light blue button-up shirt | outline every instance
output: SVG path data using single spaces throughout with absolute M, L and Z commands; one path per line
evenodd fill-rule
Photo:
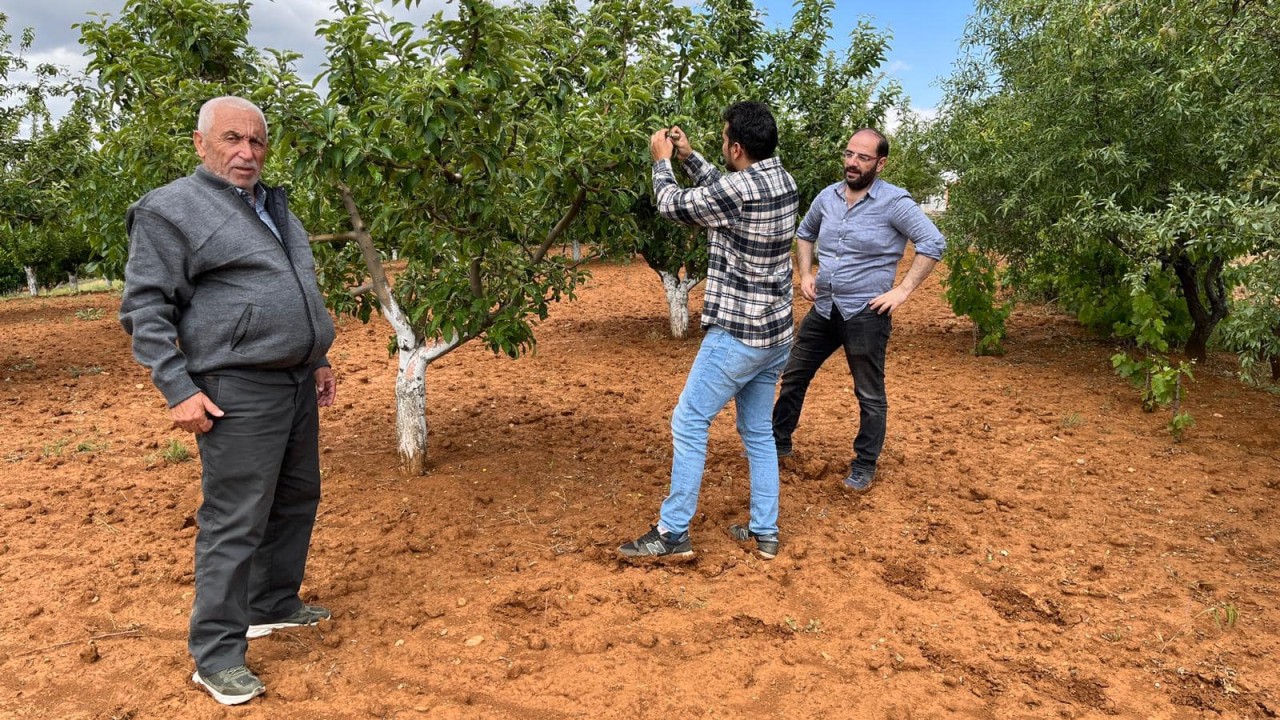
M 872 299 L 892 289 L 898 263 L 903 256 L 907 240 L 913 241 L 917 254 L 939 260 L 945 250 L 946 240 L 907 191 L 877 178 L 864 197 L 849 208 L 844 195 L 845 181 L 839 181 L 823 189 L 814 200 L 796 232 L 799 239 L 816 243 L 818 263 L 815 310 L 824 318 L 830 318 L 833 302 L 844 318 L 849 318 L 864 310 Z
M 241 188 L 237 187 L 235 189 L 246 202 L 251 204 L 259 218 L 265 223 L 278 240 L 282 240 L 281 234 L 270 214 L 266 208 L 266 191 L 259 192 L 255 191 L 252 198 L 252 203 L 249 193 Z

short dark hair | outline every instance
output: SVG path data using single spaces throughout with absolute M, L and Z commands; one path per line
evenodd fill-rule
M 745 101 L 733 104 L 724 111 L 722 119 L 728 125 L 726 134 L 729 141 L 740 145 L 751 159 L 758 161 L 772 157 L 778 145 L 778 132 L 776 122 L 768 106 L 759 102 Z
M 878 138 L 877 151 L 877 156 L 883 158 L 889 156 L 890 150 L 890 145 L 888 140 L 882 133 L 875 129 L 870 127 L 864 127 L 855 131 L 854 135 L 864 132 L 870 133 Z

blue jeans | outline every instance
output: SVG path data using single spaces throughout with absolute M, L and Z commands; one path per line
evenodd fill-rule
M 707 331 L 672 417 L 673 455 L 671 490 L 660 510 L 660 523 L 666 530 L 680 534 L 686 532 L 695 513 L 704 470 L 709 427 L 722 408 L 732 399 L 736 402 L 738 432 L 743 441 L 750 466 L 751 492 L 749 529 L 759 534 L 776 534 L 779 508 L 779 480 L 777 456 L 772 434 L 771 411 L 776 383 L 788 356 L 789 346 L 785 344 L 770 348 L 754 348 L 743 343 L 721 328 L 714 326 Z
M 810 382 L 823 363 L 839 348 L 843 348 L 852 377 L 860 412 L 859 430 L 854 442 L 854 456 L 850 467 L 874 473 L 886 437 L 888 405 L 885 384 L 885 356 L 892 328 L 891 315 L 878 313 L 869 307 L 847 320 L 833 305 L 830 319 L 822 318 L 814 308 L 803 319 L 782 378 L 781 390 L 773 413 L 773 431 L 778 446 L 790 447 Z

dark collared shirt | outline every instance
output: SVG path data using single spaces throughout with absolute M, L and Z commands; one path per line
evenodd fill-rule
M 833 301 L 843 317 L 849 318 L 864 310 L 870 300 L 892 289 L 898 263 L 903 256 L 907 240 L 914 242 L 916 253 L 938 260 L 947 246 L 944 237 L 907 191 L 877 178 L 862 199 L 850 209 L 844 195 L 845 181 L 839 181 L 823 189 L 814 200 L 795 234 L 801 239 L 816 243 L 818 263 L 815 310 L 824 318 L 830 318 Z
M 795 182 L 776 157 L 757 162 L 743 170 L 725 175 L 695 152 L 684 163 L 684 169 L 698 186 L 682 190 L 675 180 L 671 162 L 664 159 L 653 163 L 653 186 L 659 212 L 666 219 L 707 228 L 709 263 L 701 322 L 704 327 L 717 325 L 748 346 L 763 348 L 789 343 L 792 338 L 792 273 L 790 253 L 798 209 L 798 197 Z

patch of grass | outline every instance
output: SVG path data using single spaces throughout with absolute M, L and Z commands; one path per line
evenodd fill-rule
M 38 297 L 55 297 L 68 296 L 80 294 L 109 292 L 121 290 L 124 286 L 122 281 L 108 281 L 104 279 L 93 279 L 80 282 L 78 291 L 74 290 L 68 285 L 64 284 L 51 288 L 41 288 L 38 292 Z M 5 294 L 0 294 L 0 301 L 22 300 L 31 298 L 24 282 L 21 289 Z
M 67 369 L 71 377 L 76 378 L 85 375 L 91 375 L 103 373 L 103 368 L 99 366 L 92 366 L 86 367 L 72 366 Z
M 1230 630 L 1235 626 L 1239 618 L 1239 612 L 1235 605 L 1231 603 L 1222 603 L 1209 608 L 1208 612 L 1220 630 Z
M 70 443 L 70 439 L 64 438 L 44 445 L 42 448 L 42 457 L 62 456 L 64 448 Z
M 1064 429 L 1079 427 L 1085 423 L 1080 413 L 1073 412 L 1064 416 L 1060 421 L 1060 426 Z
M 796 633 L 817 634 L 822 632 L 822 625 L 820 620 L 811 618 L 806 625 L 802 628 L 794 618 L 788 616 L 784 620 L 787 627 L 792 633 Z
M 9 367 L 9 370 L 15 372 L 31 371 L 36 369 L 36 364 L 33 359 L 27 358 Z
M 192 457 L 189 449 L 182 441 L 175 439 L 171 439 L 160 453 L 160 457 L 165 463 L 172 464 L 178 464 L 189 461 Z
M 1105 640 L 1113 643 L 1120 642 L 1124 637 L 1121 631 L 1117 629 L 1112 631 L 1101 634 L 1101 637 Z
M 104 309 L 96 307 L 92 307 L 90 308 L 84 308 L 76 311 L 75 316 L 78 320 L 85 321 L 94 321 L 102 319 L 104 315 Z
M 40 294 L 45 296 L 56 297 L 92 293 L 109 292 L 123 287 L 123 281 L 108 281 L 104 279 L 94 279 L 80 282 L 77 289 L 73 289 L 69 284 L 62 284 Z
M 85 440 L 76 445 L 75 450 L 77 454 L 96 452 L 105 448 L 106 444 L 89 440 Z

